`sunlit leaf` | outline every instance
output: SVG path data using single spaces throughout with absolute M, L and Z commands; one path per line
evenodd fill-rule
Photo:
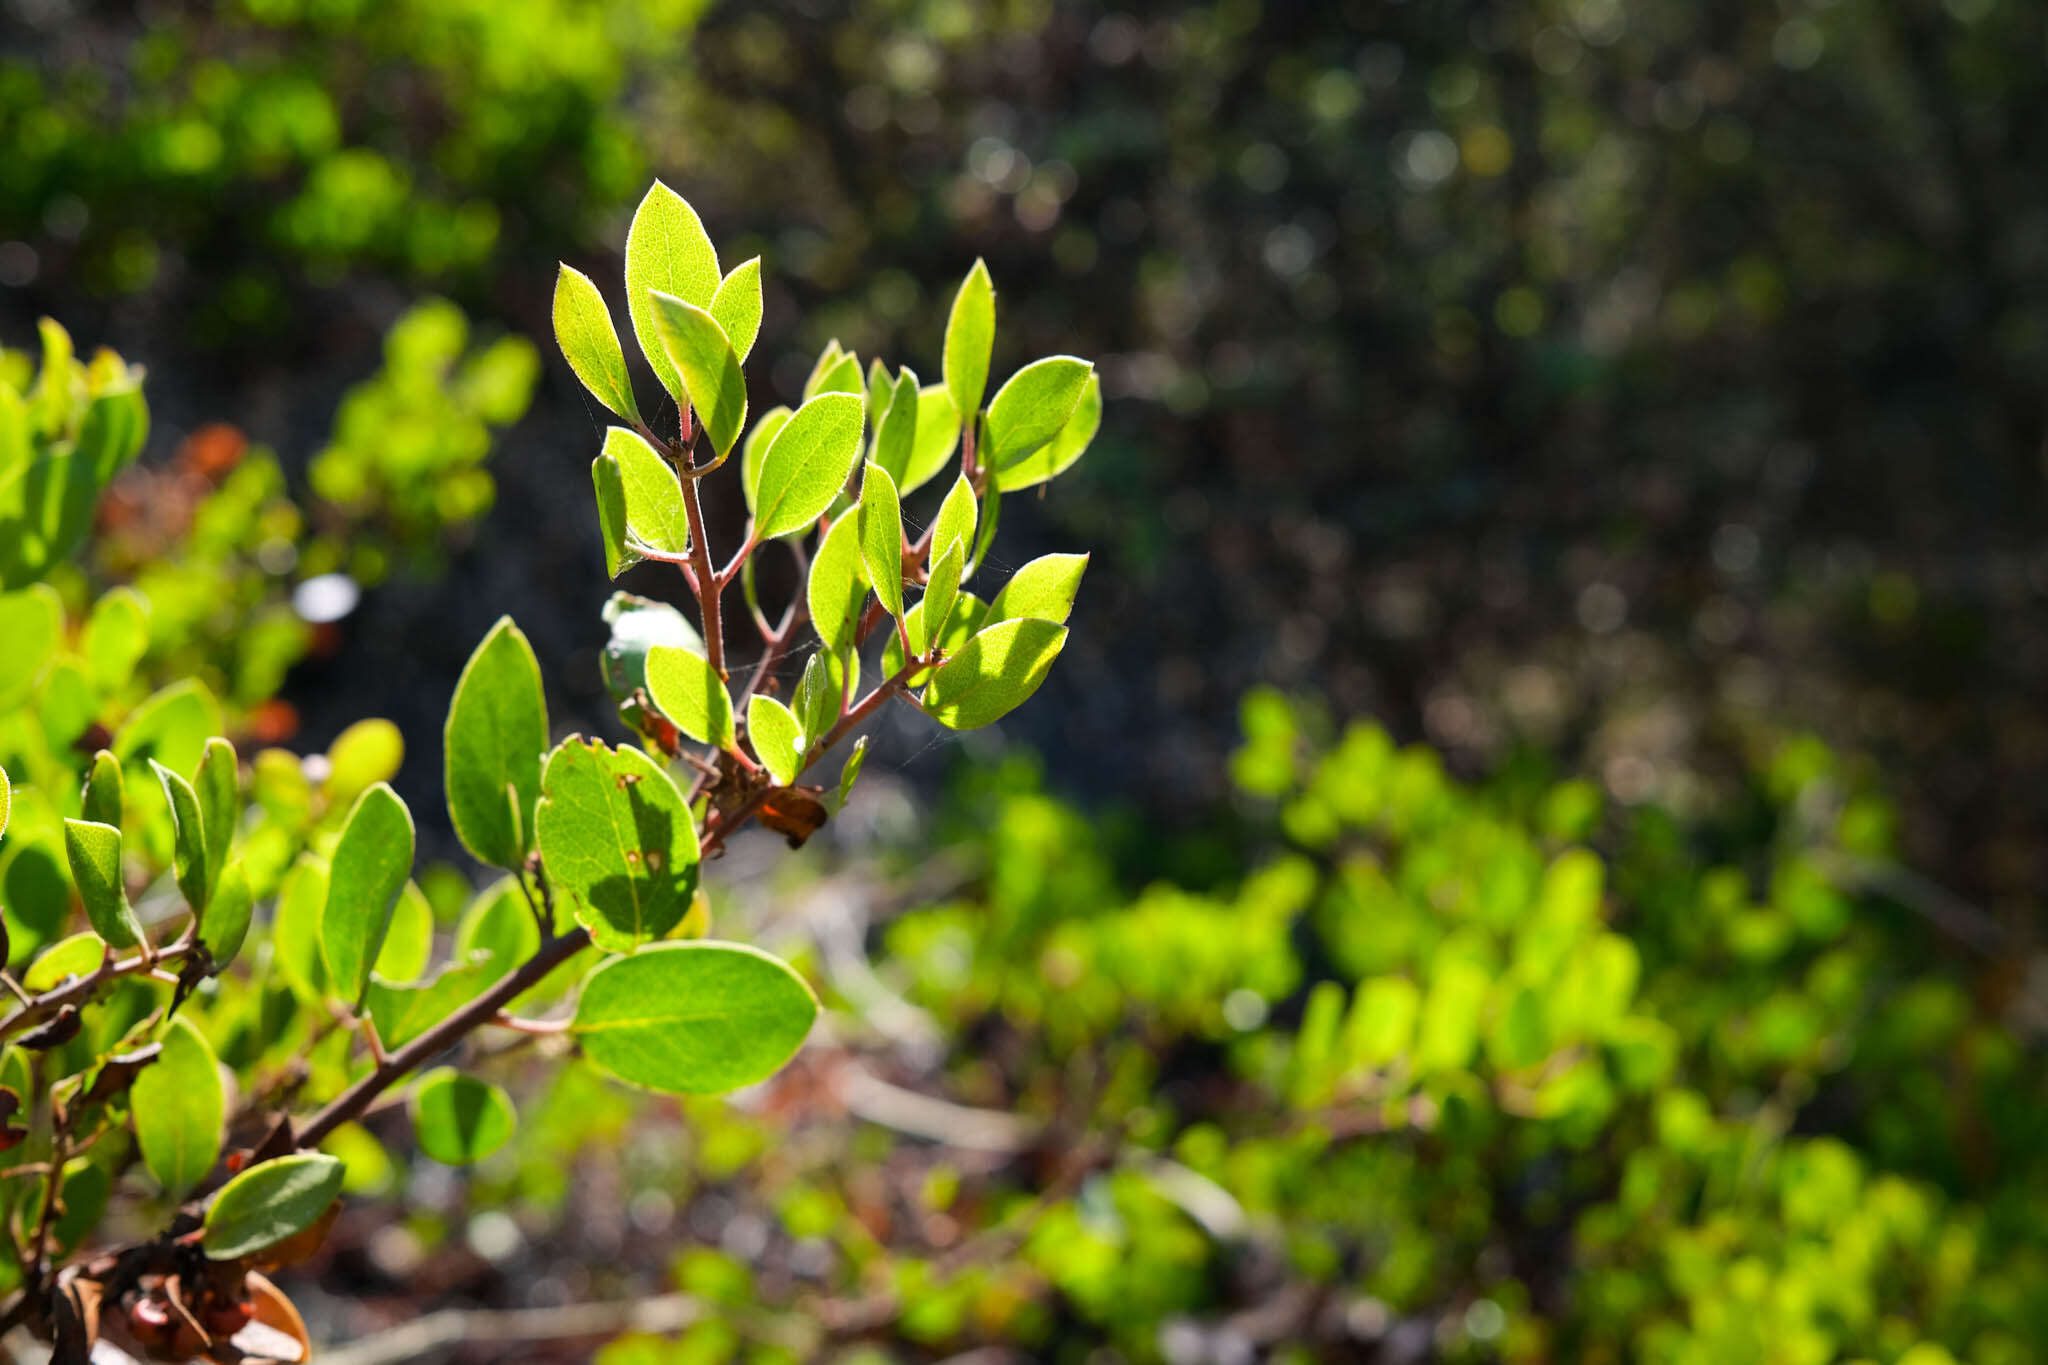
M 688 399 L 715 454 L 723 457 L 735 444 L 744 425 L 747 402 L 745 384 L 738 356 L 720 323 L 703 307 L 661 291 L 653 296 L 655 326 L 662 343 L 686 387 Z
M 686 383 L 667 353 L 655 321 L 654 291 L 669 294 L 701 308 L 709 308 L 722 280 L 716 252 L 695 210 L 664 183 L 656 181 L 639 205 L 629 229 L 625 255 L 625 275 L 629 312 L 637 339 L 654 372 L 679 405 L 688 401 Z
M 635 747 L 613 748 L 573 736 L 550 754 L 543 776 L 543 794 L 537 813 L 538 842 L 546 874 L 557 898 L 563 900 L 600 946 L 624 953 L 665 934 L 685 915 L 698 882 L 699 839 L 687 805 L 668 774 Z
M 982 627 L 962 648 L 934 670 L 921 702 L 926 712 L 951 729 L 970 729 L 992 723 L 1035 693 L 1066 641 L 1066 628 L 1051 622 L 1017 619 Z
M 135 948 L 143 939 L 143 930 L 127 899 L 122 870 L 122 835 L 116 827 L 68 818 L 64 823 L 67 854 L 77 888 L 93 930 L 105 941 L 117 948 Z
M 416 835 L 410 811 L 387 783 L 379 782 L 363 792 L 352 808 L 329 863 L 327 895 L 320 928 L 321 956 L 332 988 L 351 1004 L 361 999 L 386 936 L 401 892 L 410 876 Z
M 787 964 L 751 946 L 713 941 L 662 943 L 600 966 L 585 982 L 571 1029 L 591 1062 L 627 1082 L 668 1093 L 720 1093 L 762 1080 L 786 1062 L 803 1042 L 817 1013 L 816 999 L 803 979 Z
M 985 389 L 992 353 L 995 319 L 993 286 L 984 262 L 978 259 L 958 290 L 950 313 L 944 341 L 944 382 L 958 414 L 966 420 L 978 412 Z
M 560 266 L 553 304 L 553 324 L 558 344 L 579 379 L 595 398 L 614 413 L 637 422 L 640 418 L 620 343 L 611 316 L 595 283 L 563 262 Z
M 710 312 L 726 334 L 737 358 L 742 361 L 748 357 L 758 333 L 763 313 L 763 300 L 761 280 L 761 259 L 757 256 L 735 267 L 721 282 L 709 307 Z
M 444 778 L 448 809 L 458 838 L 477 860 L 508 869 L 520 867 L 533 846 L 533 808 L 539 797 L 541 761 L 549 736 L 539 663 L 528 640 L 508 616 L 499 619 L 467 661 L 455 689 L 444 727 Z
M 696 741 L 730 749 L 735 741 L 735 724 L 730 694 L 717 672 L 702 655 L 688 648 L 657 646 L 650 648 L 645 661 L 649 695 L 660 712 L 681 731 Z
M 901 618 L 904 613 L 902 528 L 900 502 L 892 478 L 876 464 L 866 465 L 857 513 L 862 561 L 879 600 L 892 617 Z
M 807 528 L 827 510 L 843 488 L 858 458 L 862 437 L 864 400 L 859 394 L 823 393 L 804 404 L 775 434 L 763 458 L 756 500 L 756 535 L 764 541 Z
M 756 693 L 748 702 L 748 735 L 756 754 L 778 785 L 786 786 L 794 781 L 801 764 L 800 751 L 803 739 L 803 728 L 793 712 L 777 699 Z
M 1089 559 L 1089 555 L 1051 554 L 1033 560 L 1019 568 L 989 603 L 987 620 L 991 623 L 1007 619 L 1028 618 L 1063 624 L 1068 619 Z

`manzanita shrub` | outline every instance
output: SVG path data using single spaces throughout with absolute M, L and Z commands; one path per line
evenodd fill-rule
M 480 1160 L 512 1138 L 517 1114 L 475 1036 L 566 1038 L 591 1065 L 630 1085 L 671 1094 L 720 1093 L 763 1080 L 794 1055 L 819 1007 L 802 975 L 753 945 L 712 940 L 700 867 L 753 819 L 800 844 L 845 801 L 864 753 L 857 742 L 829 784 L 806 782 L 819 761 L 892 700 L 956 729 L 988 725 L 1031 696 L 1059 653 L 1086 556 L 1050 556 L 1023 566 L 984 600 L 968 586 L 987 560 L 1001 493 L 1047 481 L 1082 455 L 1100 418 L 1093 367 L 1064 355 L 1026 365 L 988 395 L 996 305 L 987 271 L 977 264 L 952 308 L 938 383 L 827 347 L 798 405 L 748 417 L 743 366 L 763 314 L 759 259 L 724 272 L 696 213 L 658 183 L 634 216 L 624 270 L 631 328 L 677 415 L 671 436 L 644 419 L 609 312 L 593 282 L 564 266 L 556 295 L 557 336 L 576 375 L 618 417 L 591 469 L 608 565 L 676 564 L 698 615 L 621 593 L 607 607 L 606 678 L 638 743 L 552 737 L 538 659 L 509 617 L 480 642 L 456 686 L 443 735 L 447 813 L 467 852 L 503 875 L 462 909 L 450 942 L 437 941 L 434 908 L 414 880 L 415 820 L 393 787 L 395 733 L 358 726 L 316 760 L 269 749 L 243 760 L 208 689 L 186 679 L 137 696 L 147 622 L 132 593 L 105 594 L 82 620 L 46 575 L 80 540 L 98 492 L 139 447 L 145 418 L 133 372 L 109 355 L 83 367 L 51 348 L 39 382 L 0 376 L 0 502 L 11 560 L 0 612 L 0 877 L 10 1013 L 0 1019 L 0 1282 L 12 1289 L 0 1326 L 27 1325 L 66 1362 L 86 1361 L 97 1339 L 157 1360 L 300 1360 L 311 1351 L 302 1321 L 264 1273 L 308 1255 L 336 1216 L 359 1120 L 404 1094 L 422 1151 L 451 1164 Z M 751 518 L 715 553 L 697 487 L 735 455 Z M 796 560 L 800 586 L 772 620 L 755 585 L 755 557 L 772 541 Z M 954 466 L 959 467 L 923 533 L 907 535 L 901 499 Z M 725 598 L 736 583 L 758 642 L 744 649 L 726 633 Z M 791 695 L 777 696 L 779 668 L 816 635 Z

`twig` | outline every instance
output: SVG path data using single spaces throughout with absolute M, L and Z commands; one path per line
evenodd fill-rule
M 104 961 L 94 970 L 33 997 L 21 1008 L 0 1022 L 0 1040 L 4 1040 L 65 1005 L 85 1003 L 104 983 L 117 978 L 151 972 L 158 963 L 178 960 L 193 951 L 193 941 L 187 938 L 155 951 L 153 958 L 140 954 L 125 959 Z

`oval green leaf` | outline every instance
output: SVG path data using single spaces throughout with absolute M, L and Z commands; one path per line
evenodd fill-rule
M 88 919 L 98 936 L 117 948 L 133 948 L 143 940 L 143 930 L 127 899 L 121 865 L 122 841 L 121 831 L 111 826 L 77 819 L 64 820 L 67 857 Z
M 779 700 L 757 693 L 750 700 L 748 710 L 748 734 L 757 756 L 778 785 L 786 786 L 793 782 L 801 767 L 802 727 L 793 712 Z
M 812 620 L 826 653 L 839 654 L 854 644 L 867 591 L 857 515 L 843 515 L 834 522 L 820 544 L 809 573 L 806 594 Z
M 989 623 L 1010 619 L 1031 618 L 1062 624 L 1068 619 L 1089 559 L 1087 554 L 1050 554 L 1031 561 L 1017 570 L 989 604 L 987 619 Z
M 508 869 L 520 868 L 531 849 L 534 807 L 539 798 L 541 762 L 549 742 L 541 671 L 529 641 L 508 616 L 500 618 L 470 657 L 458 681 L 444 727 L 444 776 L 447 804 L 456 833 L 466 849 L 481 862 Z
M 339 1195 L 346 1170 L 342 1161 L 324 1153 L 299 1153 L 273 1159 L 245 1169 L 222 1188 L 206 1212 L 201 1244 L 207 1257 L 217 1260 L 235 1260 L 251 1255 L 299 1233 L 317 1222 Z
M 158 1059 L 138 1073 L 130 1091 L 137 1140 L 147 1169 L 173 1198 L 179 1198 L 206 1177 L 220 1155 L 225 1114 L 225 1094 L 215 1053 L 190 1019 L 177 1015 L 166 1030 Z
M 603 454 L 616 461 L 624 500 L 625 550 L 641 549 L 672 557 L 684 556 L 689 550 L 688 522 L 679 479 L 669 461 L 643 438 L 627 428 L 608 427 Z
M 434 1160 L 451 1165 L 470 1165 L 490 1155 L 512 1138 L 517 1118 L 511 1098 L 502 1088 L 461 1073 L 447 1066 L 423 1074 L 411 1095 L 411 1113 L 421 1149 Z
M 1042 448 L 996 471 L 995 484 L 999 491 L 1008 492 L 1041 484 L 1055 477 L 1077 462 L 1090 446 L 1100 427 L 1102 404 L 1099 374 L 1091 373 L 1079 403 L 1059 433 Z
M 730 696 L 722 679 L 701 654 L 684 647 L 654 646 L 646 652 L 646 676 L 649 695 L 660 712 L 692 739 L 728 749 L 735 744 L 734 716 Z
M 689 401 L 716 455 L 723 457 L 736 442 L 743 427 L 747 403 L 744 379 L 734 346 L 715 317 L 703 307 L 662 291 L 652 295 L 656 328 L 669 357 L 684 381 Z
M 928 482 L 945 468 L 958 445 L 962 432 L 962 423 L 959 413 L 947 388 L 942 384 L 923 387 L 918 391 L 918 415 L 911 456 L 899 490 L 900 494 L 907 495 Z
M 571 1029 L 591 1062 L 626 1082 L 667 1093 L 719 1093 L 761 1081 L 787 1062 L 804 1040 L 817 1013 L 817 1001 L 806 983 L 788 964 L 748 945 L 711 941 L 660 944 L 599 966 L 585 982 Z
M 397 901 L 410 875 L 416 834 L 409 810 L 387 783 L 378 782 L 362 793 L 353 806 L 330 861 L 326 901 L 320 924 L 321 958 L 333 989 L 352 1005 L 361 1000 L 388 932 Z
M 543 777 L 543 794 L 536 817 L 540 853 L 551 885 L 600 946 L 628 953 L 644 942 L 664 935 L 686 914 L 697 885 L 699 844 L 689 809 L 669 775 L 637 748 L 614 748 L 573 736 L 550 755 Z
M 823 515 L 843 488 L 859 454 L 863 433 L 864 398 L 859 394 L 823 393 L 803 404 L 775 434 L 763 458 L 756 503 L 756 535 L 764 541 L 804 529 Z
M 560 267 L 553 303 L 553 324 L 558 344 L 573 370 L 589 392 L 614 413 L 637 422 L 640 418 L 621 346 L 611 316 L 596 285 L 586 276 L 563 263 Z
M 985 389 L 992 351 L 995 320 L 992 282 L 984 262 L 978 258 L 956 293 L 944 338 L 944 381 L 959 416 L 970 420 L 979 408 Z
M 865 469 L 857 514 L 862 562 L 879 600 L 892 617 L 900 619 L 904 612 L 903 585 L 903 540 L 900 498 L 889 472 L 870 462 Z
M 735 267 L 721 282 L 708 309 L 724 331 L 736 356 L 741 362 L 747 358 L 757 337 L 763 313 L 760 257 L 756 256 Z
M 665 350 L 656 323 L 652 294 L 658 290 L 704 308 L 713 302 L 721 277 L 715 249 L 694 209 L 665 184 L 656 181 L 638 207 L 629 229 L 625 255 L 625 276 L 630 316 L 637 340 L 658 378 L 680 405 L 688 401 L 686 384 Z
M 1045 620 L 1015 619 L 984 627 L 966 642 L 959 651 L 935 669 L 921 701 L 924 711 L 951 729 L 971 729 L 987 725 L 1014 709 L 1036 691 L 1066 641 L 1067 628 Z
M 998 472 L 1039 450 L 1059 435 L 1079 405 L 1094 368 L 1089 362 L 1064 354 L 1032 362 L 1012 376 L 990 402 L 986 420 L 987 448 L 979 452 L 983 464 Z

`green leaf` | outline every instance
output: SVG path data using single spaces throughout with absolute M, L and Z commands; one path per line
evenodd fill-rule
M 601 452 L 592 462 L 591 470 L 608 578 L 616 578 L 627 569 L 640 562 L 642 557 L 628 538 L 628 506 L 620 465 L 613 455 Z
M 63 633 L 64 614 L 61 597 L 48 584 L 36 584 L 23 591 L 0 595 L 0 641 L 6 641 L 6 648 L 0 651 L 0 713 L 15 710 L 29 700 L 44 672 L 55 655 Z
M 872 461 L 887 471 L 894 482 L 903 483 L 916 446 L 920 410 L 917 374 L 906 365 L 892 386 L 884 385 L 876 398 L 870 400 L 880 408 L 870 413 L 877 427 Z
M 349 1003 L 360 1003 L 390 926 L 392 915 L 412 869 L 416 831 L 408 808 L 387 783 L 379 782 L 366 789 L 352 807 L 330 861 L 326 902 L 320 925 L 321 958 L 333 989 Z
M 127 898 L 121 865 L 122 833 L 112 826 L 68 818 L 64 823 L 67 854 L 75 882 L 89 921 L 100 938 L 117 948 L 133 948 L 143 941 L 144 933 Z
M 919 615 L 918 631 L 910 637 L 912 648 L 920 655 L 927 653 L 933 640 L 942 636 L 957 595 L 965 560 L 966 546 L 956 539 L 948 545 L 945 552 L 931 568 Z
M 682 795 L 666 772 L 637 748 L 613 748 L 574 736 L 556 748 L 546 766 L 537 823 L 541 855 L 550 884 L 601 947 L 628 953 L 645 941 L 665 935 L 686 914 L 697 885 L 699 853 L 697 832 Z M 659 676 L 658 659 L 667 651 L 657 650 L 650 658 L 651 675 Z
M 987 448 L 977 452 L 983 464 L 997 472 L 1041 449 L 1059 435 L 1079 405 L 1094 370 L 1090 363 L 1071 356 L 1053 356 L 1030 363 L 1011 377 L 990 403 L 986 419 Z
M 316 1007 L 326 996 L 328 979 L 321 953 L 321 924 L 328 892 L 327 865 L 312 853 L 303 853 L 286 874 L 278 893 L 272 927 L 276 963 L 288 986 L 303 1004 Z
M 11 784 L 4 767 L 0 767 L 0 835 L 4 835 L 11 814 L 12 800 L 12 791 Z
M 800 751 L 803 740 L 803 727 L 793 712 L 777 699 L 756 693 L 748 703 L 748 733 L 757 756 L 778 785 L 786 786 L 793 782 L 801 766 Z
M 396 777 L 404 758 L 404 738 L 395 724 L 383 718 L 366 718 L 345 728 L 327 749 L 329 772 L 323 786 L 323 792 L 331 806 L 350 804 L 373 784 Z
M 478 894 L 465 910 L 456 930 L 453 952 L 457 963 L 475 962 L 479 954 L 489 954 L 486 979 L 492 982 L 515 970 L 535 954 L 541 945 L 538 927 L 515 877 L 506 877 Z
M 646 655 L 657 644 L 704 652 L 699 632 L 678 609 L 670 604 L 624 592 L 615 592 L 602 610 L 602 620 L 611 627 L 611 635 L 600 660 L 606 686 L 615 701 L 623 702 L 637 690 L 646 689 Z
M 756 503 L 756 535 L 763 541 L 805 529 L 827 511 L 844 486 L 858 457 L 862 438 L 864 399 L 858 394 L 823 393 L 802 405 L 774 436 L 763 458 Z
M 55 987 L 71 976 L 86 976 L 99 967 L 105 958 L 108 945 L 95 933 L 83 932 L 63 939 L 51 945 L 31 963 L 22 978 L 23 988 L 32 994 L 39 994 Z
M 919 389 L 916 428 L 912 452 L 899 492 L 906 495 L 928 482 L 947 466 L 957 447 L 962 433 L 962 419 L 945 385 L 932 385 Z
M 857 738 L 842 768 L 837 787 L 830 804 L 831 813 L 835 815 L 844 808 L 864 763 L 868 745 L 867 736 L 863 735 Z
M 721 1093 L 763 1080 L 789 1060 L 806 1037 L 817 1012 L 817 1002 L 805 981 L 787 964 L 749 945 L 711 941 L 664 943 L 601 965 L 586 980 L 571 1028 L 590 1062 L 626 1082 L 666 1093 Z
M 123 770 L 119 762 L 111 752 L 103 749 L 96 753 L 85 783 L 81 802 L 83 819 L 120 829 L 125 822 L 125 782 Z M 0 827 L 4 827 L 4 801 L 0 801 Z
M 141 451 L 147 435 L 148 412 L 139 388 L 130 382 L 98 392 L 89 402 L 76 439 L 75 457 L 86 462 L 94 487 L 102 488 Z
M 842 352 L 817 378 L 815 388 L 804 395 L 804 401 L 808 402 L 820 394 L 841 393 L 856 395 L 865 400 L 867 392 L 857 355 L 851 352 Z
M 198 801 L 206 864 L 206 897 L 209 907 L 232 844 L 233 836 L 241 813 L 242 799 L 237 757 L 233 746 L 224 738 L 210 737 L 193 779 L 193 789 Z
M 275 1158 L 247 1168 L 224 1185 L 207 1210 L 201 1244 L 207 1257 L 216 1260 L 239 1260 L 283 1241 L 316 1224 L 339 1195 L 345 1171 L 342 1161 L 324 1153 L 299 1153 Z
M 588 277 L 564 264 L 560 264 L 553 304 L 553 325 L 559 346 L 578 378 L 595 398 L 613 412 L 636 422 L 641 421 L 619 340 L 611 316 L 595 284 Z
M 687 385 L 666 351 L 655 320 L 654 291 L 666 293 L 705 309 L 713 302 L 721 277 L 716 252 L 694 208 L 658 180 L 639 204 L 629 230 L 625 255 L 625 277 L 630 315 L 637 340 L 659 380 L 680 405 L 688 402 Z
M 207 948 L 212 964 L 211 974 L 217 975 L 231 965 L 245 940 L 252 919 L 253 895 L 243 864 L 238 861 L 226 866 L 220 876 L 200 930 L 201 940 Z
M 703 307 L 661 291 L 653 294 L 655 326 L 670 359 L 683 379 L 690 403 L 716 455 L 723 456 L 734 446 L 744 425 L 747 399 L 739 358 L 720 323 Z
M 994 488 L 1005 493 L 1044 483 L 1066 470 L 1081 458 L 1099 430 L 1102 413 L 1102 404 L 1099 374 L 1091 373 L 1079 402 L 1065 424 L 1051 441 L 1036 451 L 996 470 Z
M 510 1139 L 516 1126 L 516 1114 L 510 1096 L 501 1088 L 466 1075 L 448 1066 L 424 1073 L 413 1090 L 409 1107 L 422 1152 L 447 1165 L 470 1165 L 494 1153 Z
M 1031 561 L 1017 570 L 989 604 L 988 623 L 1011 619 L 1028 618 L 1064 624 L 1070 614 L 1089 555 L 1050 554 Z
M 762 463 L 775 436 L 793 413 L 787 406 L 779 405 L 760 415 L 744 442 L 742 452 L 742 485 L 747 507 L 750 515 L 755 514 Z
M 760 257 L 756 256 L 734 268 L 721 282 L 709 307 L 710 313 L 718 322 L 730 341 L 732 349 L 741 362 L 747 358 L 757 337 L 763 313 Z
M 124 764 L 136 764 L 152 758 L 175 772 L 193 772 L 203 756 L 206 739 L 221 732 L 225 726 L 219 704 L 203 684 L 194 679 L 186 679 L 158 691 L 132 711 L 113 741 L 112 750 Z
M 843 515 L 834 522 L 820 544 L 810 568 L 807 589 L 807 606 L 825 651 L 837 655 L 851 648 L 854 644 L 867 591 L 857 515 Z
M 836 336 L 828 341 L 807 378 L 801 394 L 801 401 L 807 402 L 819 392 L 827 377 L 839 369 L 846 354 Z
M 904 613 L 902 528 L 900 500 L 892 478 L 878 466 L 870 462 L 865 469 L 857 514 L 862 562 L 879 600 L 892 617 L 900 619 Z
M 151 758 L 150 764 L 162 788 L 172 816 L 175 881 L 194 913 L 204 912 L 212 875 L 209 870 L 204 821 L 196 793 L 187 781 L 156 760 Z
M 1018 618 L 983 627 L 959 651 L 935 669 L 921 702 L 926 712 L 953 730 L 977 728 L 995 721 L 1029 698 L 1042 682 L 1068 635 L 1064 625 Z
M 444 779 L 449 812 L 459 840 L 478 861 L 509 869 L 521 867 L 532 847 L 533 811 L 539 797 L 541 760 L 548 746 L 548 725 L 540 668 L 530 643 L 508 615 L 499 619 L 470 657 L 458 681 L 444 727 Z
M 71 746 L 92 723 L 99 709 L 95 689 L 81 661 L 69 654 L 61 654 L 44 675 L 36 711 L 47 743 L 54 748 Z
M 667 459 L 638 434 L 622 427 L 607 428 L 604 454 L 616 460 L 624 493 L 626 548 L 630 551 L 637 545 L 665 555 L 680 557 L 689 551 L 688 521 L 679 478 Z
M 394 905 L 385 936 L 372 967 L 373 978 L 396 984 L 407 984 L 415 981 L 425 973 L 433 947 L 434 915 L 432 907 L 416 883 L 408 880 Z
M 99 598 L 81 633 L 80 648 L 97 687 L 105 695 L 125 687 L 148 646 L 148 604 L 133 588 L 117 587 Z
M 649 650 L 646 659 L 648 692 L 657 709 L 690 738 L 728 750 L 735 745 L 734 717 L 730 696 L 722 679 L 701 654 L 682 647 L 656 646 Z
M 798 719 L 803 737 L 803 752 L 808 753 L 840 718 L 844 693 L 843 687 L 835 682 L 825 652 L 814 652 L 807 661 L 793 697 L 793 711 Z
M 964 475 L 958 476 L 943 501 L 934 522 L 929 547 L 930 554 L 935 557 L 943 553 L 950 544 L 960 543 L 964 551 L 972 546 L 977 522 L 978 510 L 973 488 Z
M 208 1175 L 220 1155 L 225 1115 L 225 1094 L 215 1053 L 189 1017 L 174 1017 L 163 1035 L 159 1057 L 135 1077 L 130 1093 L 136 1135 L 145 1164 L 152 1175 L 174 1199 L 182 1197 Z
M 984 262 L 978 259 L 956 293 L 944 339 L 944 380 L 960 419 L 971 420 L 978 410 L 985 390 L 992 351 L 995 320 L 993 286 Z

